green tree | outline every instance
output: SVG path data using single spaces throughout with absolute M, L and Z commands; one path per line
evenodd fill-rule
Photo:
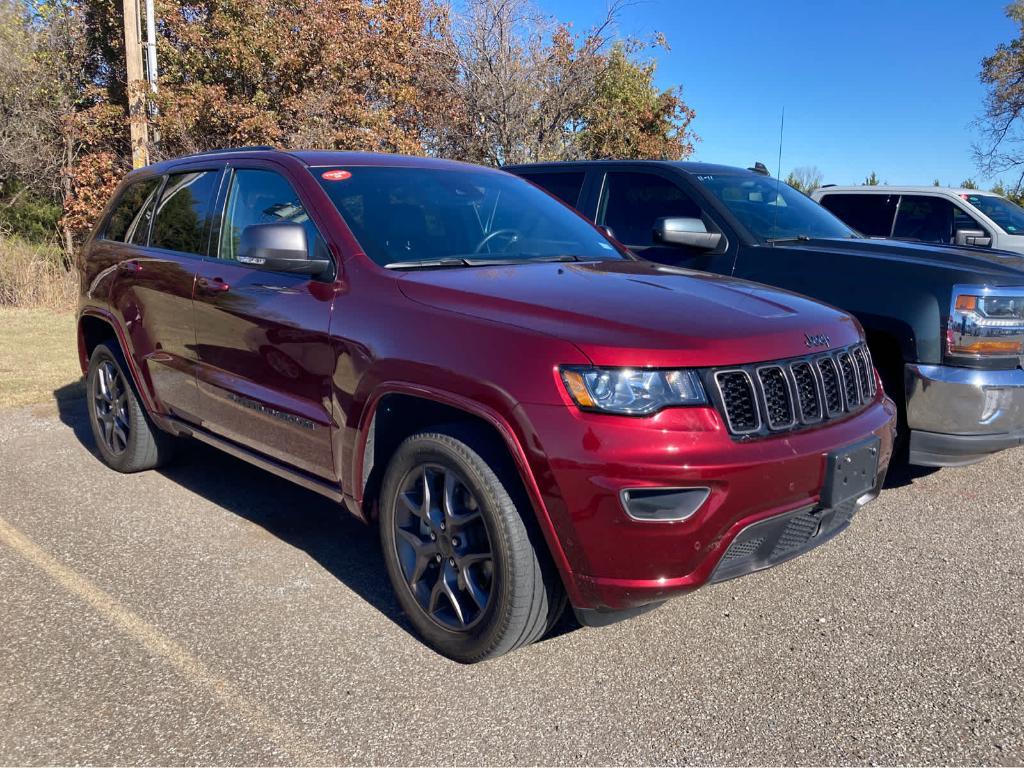
M 940 187 L 942 186 L 939 179 L 937 177 L 933 182 L 933 186 L 936 187 Z
M 665 46 L 660 35 L 648 44 L 631 38 L 613 42 L 618 13 L 627 0 L 611 0 L 603 22 L 579 34 L 569 25 L 539 14 L 527 0 L 465 0 L 463 13 L 454 18 L 442 43 L 454 68 L 436 79 L 447 82 L 451 108 L 442 114 L 429 149 L 435 153 L 491 165 L 588 157 L 684 157 L 691 153 L 694 137 L 689 128 L 694 112 L 682 101 L 680 88 L 659 91 L 653 86 L 654 62 L 642 60 L 643 52 Z
M 880 182 L 874 170 L 870 174 L 863 183 L 863 185 L 870 186 L 879 186 Z
M 1005 198 L 1018 205 L 1024 206 L 1024 192 L 1011 190 L 1007 188 L 1001 180 L 995 183 L 991 189 L 992 192 Z
M 969 178 L 961 182 L 960 188 L 967 189 L 975 190 L 979 189 L 978 185 L 973 179 Z
M 688 130 L 696 114 L 683 100 L 681 87 L 660 91 L 654 87 L 655 62 L 639 62 L 631 59 L 626 46 L 619 44 L 614 46 L 597 80 L 593 95 L 582 111 L 582 127 L 578 139 L 579 154 L 591 159 L 612 158 L 680 160 L 692 155 L 694 135 Z

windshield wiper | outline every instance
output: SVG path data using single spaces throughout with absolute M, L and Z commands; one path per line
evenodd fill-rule
M 546 255 L 536 254 L 493 259 L 468 257 L 448 257 L 433 259 L 414 260 L 390 263 L 385 265 L 385 269 L 404 270 L 434 268 L 498 266 L 545 262 L 578 262 L 586 260 L 577 255 L 569 254 Z
M 467 259 L 456 257 L 450 258 L 428 259 L 394 262 L 384 265 L 384 268 L 396 270 L 430 268 L 444 268 L 468 266 L 472 266 L 471 262 Z
M 810 241 L 812 237 L 806 234 L 797 234 L 799 235 L 774 238 L 770 238 L 766 240 L 767 243 L 772 244 L 787 242 L 802 241 Z

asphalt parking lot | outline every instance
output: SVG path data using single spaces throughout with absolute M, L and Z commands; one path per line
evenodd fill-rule
M 105 469 L 89 450 L 82 402 L 0 411 L 0 762 L 7 764 L 91 763 L 174 764 L 420 764 L 849 763 L 1024 763 L 1024 480 L 1020 450 L 972 467 L 901 477 L 832 545 L 769 572 L 705 589 L 632 621 L 599 630 L 581 630 L 566 620 L 553 638 L 490 663 L 466 668 L 436 655 L 411 636 L 386 583 L 374 531 L 340 515 L 330 502 L 197 444 L 174 467 L 126 477 Z

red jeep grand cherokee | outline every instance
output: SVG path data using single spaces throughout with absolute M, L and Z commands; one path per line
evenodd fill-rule
M 123 473 L 152 468 L 166 460 L 181 435 L 197 438 L 343 503 L 356 517 L 379 522 L 384 561 L 398 599 L 418 632 L 439 652 L 466 662 L 493 657 L 542 637 L 569 599 L 583 624 L 601 624 L 645 610 L 676 594 L 782 562 L 827 540 L 845 528 L 857 508 L 877 495 L 890 457 L 895 411 L 883 394 L 856 321 L 839 311 L 778 289 L 637 260 L 563 204 L 521 179 L 502 172 L 446 161 L 381 155 L 257 150 L 214 152 L 170 161 L 129 174 L 83 251 L 79 345 L 96 445 L 104 462 Z

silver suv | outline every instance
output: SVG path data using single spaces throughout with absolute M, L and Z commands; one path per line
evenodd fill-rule
M 971 189 L 905 186 L 827 186 L 815 191 L 811 197 L 864 236 L 998 249 L 1024 253 L 1024 209 L 995 193 Z

